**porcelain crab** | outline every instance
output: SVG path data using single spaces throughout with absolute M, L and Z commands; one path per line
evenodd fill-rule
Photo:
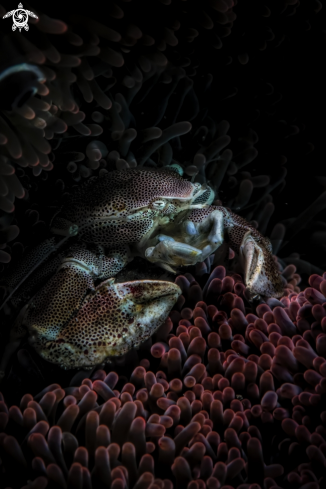
M 134 256 L 140 256 L 174 273 L 179 266 L 192 265 L 207 258 L 226 240 L 231 248 L 239 255 L 243 268 L 245 282 L 252 297 L 257 295 L 280 297 L 284 291 L 280 274 L 274 261 L 270 242 L 245 220 L 223 207 L 211 205 L 215 195 L 210 187 L 185 180 L 175 169 L 154 170 L 144 168 L 112 172 L 101 178 L 91 179 L 76 192 L 55 217 L 52 223 L 51 233 L 67 237 L 72 236 L 77 242 L 64 251 L 48 258 L 49 251 L 56 248 L 55 237 L 41 244 L 26 263 L 10 276 L 9 285 L 14 288 L 23 275 L 34 270 L 38 262 L 43 262 L 22 288 L 26 300 L 26 289 L 30 295 L 29 302 L 21 310 L 11 334 L 11 341 L 0 367 L 2 371 L 11 352 L 27 331 L 29 341 L 44 358 L 65 368 L 88 367 L 106 361 L 109 357 L 122 354 L 146 339 L 162 324 L 180 293 L 180 289 L 170 282 L 154 281 L 140 281 L 115 284 L 113 278 Z M 41 282 L 46 283 L 33 295 L 30 291 L 38 287 Z M 95 280 L 105 280 L 98 285 L 94 284 Z

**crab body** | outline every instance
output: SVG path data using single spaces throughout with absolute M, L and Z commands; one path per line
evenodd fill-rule
M 100 178 L 91 178 L 85 185 L 81 186 L 55 217 L 52 224 L 52 233 L 62 235 L 77 234 L 81 240 L 107 246 L 143 243 L 158 227 L 166 224 L 173 220 L 178 213 L 194 205 L 212 203 L 215 194 L 209 187 L 196 183 L 192 183 L 184 179 L 174 170 L 130 169 L 111 172 Z

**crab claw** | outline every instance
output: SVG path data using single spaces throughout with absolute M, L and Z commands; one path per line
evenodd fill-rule
M 141 281 L 128 282 L 115 285 L 115 290 L 120 299 L 120 302 L 115 311 L 117 323 L 120 319 L 123 331 L 122 336 L 122 341 L 113 348 L 115 354 L 120 354 L 121 350 L 125 351 L 138 346 L 152 335 L 156 330 L 165 320 L 181 293 L 181 289 L 175 283 L 164 281 L 143 280 Z M 128 314 L 127 327 L 124 320 Z
M 119 356 L 136 347 L 149 338 L 165 320 L 181 292 L 180 288 L 175 284 L 164 281 L 138 281 L 115 284 L 113 279 L 108 279 L 100 284 L 95 290 L 87 296 L 77 313 L 60 331 L 57 337 L 52 341 L 41 340 L 40 335 L 36 337 L 30 336 L 29 341 L 43 358 L 50 362 L 55 363 L 66 369 L 81 367 L 86 368 L 108 361 L 110 357 Z
M 251 300 L 258 299 L 262 296 L 265 297 L 279 297 L 283 295 L 283 283 L 271 253 L 266 239 L 262 238 L 263 242 L 259 243 L 252 235 L 250 230 L 244 234 L 239 251 L 240 262 L 244 271 L 244 277 Z

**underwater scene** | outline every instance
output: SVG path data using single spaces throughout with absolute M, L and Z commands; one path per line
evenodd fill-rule
M 326 17 L 321 0 L 112 0 L 84 3 L 5 0 L 0 4 L 0 489 L 326 489 L 326 175 L 324 154 L 326 94 Z

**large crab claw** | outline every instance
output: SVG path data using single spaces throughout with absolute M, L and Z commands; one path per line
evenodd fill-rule
M 56 363 L 65 369 L 81 367 L 87 368 L 107 361 L 110 357 L 122 355 L 132 348 L 136 347 L 150 337 L 165 320 L 181 292 L 178 286 L 172 283 L 164 281 L 138 281 L 115 284 L 112 278 L 102 283 L 92 292 L 87 296 L 76 314 L 58 333 L 55 339 L 49 341 L 49 333 L 45 327 L 43 336 L 38 326 L 37 333 L 34 323 L 29 324 L 29 342 L 41 356 L 49 362 Z

